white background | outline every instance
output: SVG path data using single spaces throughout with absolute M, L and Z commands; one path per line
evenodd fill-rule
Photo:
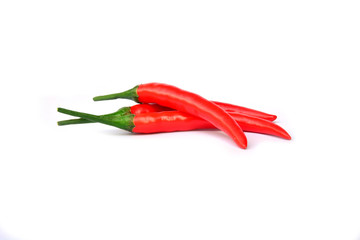
M 5 1 L 0 2 L 0 102 L 1 116 L 0 135 L 2 139 L 0 161 L 0 240 L 159 239 L 308 239 L 360 239 L 360 180 L 359 127 L 360 31 L 359 1 L 196 1 L 38 1 Z M 126 99 L 93 103 L 92 96 L 122 91 L 145 82 L 164 82 L 197 93 L 209 99 L 232 103 L 276 114 L 276 122 L 293 136 L 291 141 L 264 135 L 248 133 L 248 150 L 239 149 L 226 135 L 216 131 L 202 131 L 144 135 L 133 135 L 105 125 L 94 124 L 58 127 L 55 122 L 69 117 L 56 112 L 57 106 L 97 114 L 111 112 L 134 103 Z

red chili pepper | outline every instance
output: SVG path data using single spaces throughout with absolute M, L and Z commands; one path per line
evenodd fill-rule
M 257 117 L 265 119 L 270 121 L 274 121 L 277 117 L 278 116 L 266 113 L 256 110 L 226 103 L 211 101 L 229 113 L 239 113 Z M 130 109 L 131 113 L 136 114 L 151 112 L 166 111 L 171 111 L 175 109 L 173 109 L 161 106 L 157 104 L 137 104 L 130 107 Z
M 217 105 L 196 94 L 170 85 L 158 83 L 150 83 L 146 84 L 142 84 L 122 93 L 112 94 L 104 96 L 99 96 L 94 98 L 94 101 L 122 98 L 132 99 L 142 103 L 156 103 L 160 105 L 188 113 L 203 119 L 209 122 L 219 129 L 223 131 L 233 139 L 238 146 L 245 149 L 247 146 L 247 140 L 245 135 L 241 128 L 232 117 Z
M 129 130 L 131 125 L 133 127 L 130 132 L 143 133 L 174 132 L 175 131 L 185 131 L 199 129 L 206 129 L 215 128 L 213 125 L 204 120 L 189 114 L 176 111 L 152 112 L 137 114 L 131 114 L 131 109 L 126 106 L 127 112 L 121 109 L 114 113 L 97 116 L 91 115 L 93 119 L 89 119 L 87 115 L 83 115 L 83 113 L 76 112 L 65 109 L 59 109 L 60 112 L 79 117 L 83 117 L 85 118 L 60 121 L 59 120 L 58 125 L 64 125 L 80 123 L 100 122 L 114 126 L 114 124 L 105 123 L 104 120 L 116 122 L 120 122 L 122 124 L 116 126 L 122 129 Z M 231 113 L 231 115 L 244 131 L 262 133 L 281 137 L 287 139 L 291 139 L 290 135 L 281 127 L 270 121 L 255 117 L 237 113 Z M 121 121 L 123 117 L 126 121 Z M 95 122 L 94 119 L 98 119 Z

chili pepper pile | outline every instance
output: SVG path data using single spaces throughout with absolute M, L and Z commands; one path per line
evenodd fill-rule
M 101 96 L 94 97 L 93 100 L 98 101 L 122 98 L 134 100 L 139 103 L 130 107 L 124 107 L 113 113 L 102 115 L 94 115 L 70 110 L 62 108 L 58 108 L 58 112 L 77 117 L 77 119 L 64 120 L 58 122 L 58 126 L 98 122 L 136 133 L 152 133 L 182 131 L 201 129 L 210 129 L 215 128 L 221 130 L 231 137 L 238 146 L 244 149 L 247 147 L 247 139 L 243 131 L 254 132 L 272 135 L 280 137 L 289 140 L 291 139 L 290 135 L 282 128 L 273 122 L 278 116 L 251 109 L 226 103 L 210 101 L 197 94 L 169 85 L 160 83 L 148 83 L 139 85 L 129 90 L 123 92 Z

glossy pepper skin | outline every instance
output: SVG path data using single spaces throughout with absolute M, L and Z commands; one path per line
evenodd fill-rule
M 132 114 L 130 108 L 125 107 L 114 113 L 98 116 L 94 116 L 98 119 L 109 120 L 121 122 L 120 119 L 124 117 L 127 121 L 125 126 L 116 126 L 129 131 L 129 126 L 133 126 L 130 132 L 143 133 L 154 133 L 165 132 L 184 131 L 200 129 L 212 129 L 216 127 L 202 119 L 201 119 L 189 114 L 176 111 L 153 112 L 149 112 L 137 114 Z M 284 129 L 272 122 L 264 119 L 237 113 L 229 113 L 234 118 L 244 131 L 273 135 L 290 140 L 291 138 L 289 134 Z M 93 121 L 82 118 L 78 119 L 59 121 L 57 125 L 63 125 L 83 123 L 100 122 L 99 120 Z M 60 109 L 60 112 L 75 116 L 79 116 L 84 113 L 76 112 L 64 109 Z M 127 108 L 127 112 L 123 110 Z
M 114 94 L 103 96 L 95 97 L 94 101 L 104 100 L 118 98 L 128 98 L 143 103 L 154 103 L 196 116 L 209 122 L 217 128 L 221 130 L 231 137 L 238 146 L 244 149 L 247 147 L 247 139 L 242 129 L 232 117 L 224 110 L 215 104 L 197 94 L 178 88 L 174 86 L 160 83 L 149 83 L 147 84 L 142 84 L 122 93 Z

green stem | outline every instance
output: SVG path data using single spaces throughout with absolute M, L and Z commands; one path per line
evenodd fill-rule
M 106 95 L 101 96 L 97 96 L 92 99 L 95 101 L 99 101 L 116 99 L 118 98 L 134 100 L 134 101 L 138 102 L 138 96 L 137 92 L 138 86 L 136 86 L 133 88 L 123 92 Z
M 104 116 L 100 116 L 79 112 L 70 110 L 62 108 L 58 108 L 58 112 L 85 119 L 93 122 L 97 122 L 116 127 L 125 130 L 132 132 L 133 127 L 134 129 L 134 125 L 133 121 L 134 115 L 130 114 L 119 117 L 109 118 L 105 118 Z
M 131 114 L 131 107 L 123 107 L 113 113 L 102 115 L 99 116 L 102 118 L 104 118 L 110 120 L 118 118 L 121 118 L 122 116 Z M 93 121 L 81 118 L 77 118 L 79 119 L 74 119 L 59 121 L 58 124 L 60 126 L 76 124 L 91 123 L 93 123 Z
M 80 118 L 76 119 L 74 119 L 59 121 L 57 122 L 59 126 L 69 125 L 76 124 L 90 123 L 94 123 L 93 122 L 86 119 Z

